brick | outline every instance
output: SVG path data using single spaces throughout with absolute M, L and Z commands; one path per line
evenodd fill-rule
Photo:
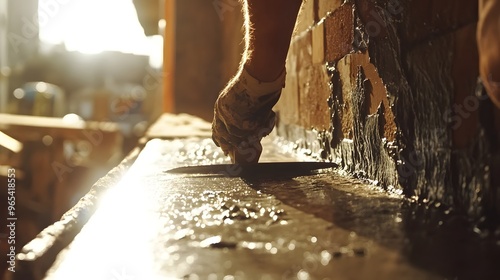
M 299 101 L 298 79 L 296 73 L 288 73 L 286 80 L 286 85 L 282 92 L 281 98 L 277 105 L 276 110 L 279 113 L 280 119 L 283 123 L 290 124 L 298 124 L 300 112 L 299 107 Z
M 311 66 L 313 62 L 313 49 L 312 42 L 313 38 L 312 37 L 313 35 L 311 30 L 302 33 L 301 36 L 297 37 L 294 43 L 293 43 L 296 50 L 296 55 L 295 59 L 297 60 L 296 63 L 297 69 Z
M 341 0 L 316 0 L 317 2 L 316 6 L 317 8 L 317 18 L 320 20 L 325 17 L 328 13 L 332 12 L 336 9 L 340 7 L 342 2 Z
M 411 0 L 405 5 L 400 5 L 404 9 L 401 14 L 395 16 L 403 20 L 401 31 L 401 39 L 406 43 L 411 45 L 431 38 L 437 35 L 444 34 L 470 23 L 476 22 L 478 13 L 478 0 L 442 0 L 438 1 L 432 0 Z M 399 2 L 395 0 L 390 1 L 397 3 Z
M 325 19 L 325 57 L 326 61 L 331 62 L 337 61 L 352 51 L 352 45 L 354 38 L 354 25 L 353 8 L 352 4 L 344 4 Z
M 324 40 L 325 32 L 325 27 L 324 22 L 321 22 L 312 29 L 312 63 L 315 64 L 324 64 L 325 60 L 325 38 Z
M 316 65 L 311 67 L 299 69 L 299 95 L 300 120 L 299 124 L 303 127 L 307 129 L 327 130 L 330 126 L 330 111 L 327 100 L 331 94 L 330 85 L 329 87 L 330 78 L 326 71 L 326 67 L 321 65 Z
M 356 7 L 359 16 L 363 24 L 364 25 L 360 26 L 370 38 L 372 40 L 382 40 L 386 39 L 387 33 L 387 27 L 398 18 L 402 16 L 404 9 L 400 4 L 399 0 L 391 0 L 390 4 L 391 3 L 397 3 L 391 5 L 391 10 L 385 6 L 377 4 L 380 2 L 372 1 L 360 1 Z
M 350 56 L 346 56 L 337 62 L 337 69 L 339 73 L 339 76 L 342 90 L 341 95 L 342 103 L 338 112 L 340 119 L 341 127 L 340 129 L 342 133 L 340 136 L 341 139 L 353 139 L 353 124 L 352 101 L 351 103 L 352 97 L 351 95 L 354 89 L 355 82 L 355 78 L 351 73 L 350 60 Z
M 295 27 L 296 35 L 300 34 L 310 28 L 315 24 L 315 19 L 314 0 L 304 0 L 299 14 L 297 20 L 296 29 Z
M 369 53 L 349 54 L 337 63 L 337 67 L 339 71 L 340 77 L 342 84 L 342 89 L 343 99 L 347 106 L 347 111 L 351 107 L 349 103 L 352 99 L 350 95 L 353 91 L 356 84 L 356 77 L 359 65 L 362 67 L 367 80 L 369 80 L 372 89 L 371 92 L 367 92 L 366 100 L 368 101 L 367 114 L 373 114 L 377 112 L 377 110 L 382 102 L 384 105 L 384 113 L 385 119 L 384 132 L 384 136 L 389 141 L 393 141 L 395 138 L 396 126 L 393 113 L 390 106 L 387 98 L 388 94 L 375 66 L 370 62 Z M 352 117 L 359 118 L 359 116 L 352 116 L 352 112 L 346 111 L 343 115 L 347 118 L 342 121 L 342 130 L 345 136 L 351 134 L 352 122 Z
M 279 101 L 276 105 L 274 110 L 278 112 L 280 121 L 287 124 L 298 124 L 300 115 L 299 104 L 298 76 L 297 73 L 297 60 L 299 48 L 298 48 L 296 43 L 292 43 L 289 50 L 288 57 L 286 63 L 287 74 L 285 83 L 285 87 L 282 91 L 282 93 Z
M 478 130 L 478 108 L 474 106 L 479 104 L 478 100 L 472 94 L 476 86 L 477 78 L 479 74 L 478 55 L 477 47 L 475 38 L 476 34 L 476 24 L 471 24 L 456 31 L 453 36 L 455 42 L 454 47 L 454 53 L 452 69 L 453 89 L 454 97 L 452 100 L 453 105 L 461 106 L 466 112 L 468 117 L 461 120 L 461 125 L 455 130 L 453 130 L 453 146 L 456 148 L 465 148 L 475 139 L 476 135 L 469 132 Z

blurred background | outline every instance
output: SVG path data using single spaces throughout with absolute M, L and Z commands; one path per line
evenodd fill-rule
M 16 169 L 16 209 L 17 223 L 16 250 L 35 237 L 42 229 L 56 221 L 82 197 L 96 181 L 114 167 L 134 148 L 149 126 L 163 113 L 188 113 L 210 121 L 213 113 L 213 104 L 218 94 L 237 69 L 243 47 L 241 6 L 237 0 L 185 0 L 0 0 L 0 182 L 6 182 L 9 168 Z M 1 220 L 6 221 L 7 191 L 3 189 L 5 183 L 1 183 Z M 7 233 L 4 227 L 0 232 L 0 248 L 3 253 L 7 249 Z
M 9 167 L 16 169 L 16 251 L 47 226 L 57 220 L 87 192 L 94 182 L 119 163 L 134 146 L 150 123 L 162 112 L 162 101 L 163 29 L 166 24 L 160 0 L 137 1 L 117 0 L 24 0 L 18 1 L 0 0 L 0 176 L 2 221 L 6 221 L 7 199 L 6 178 Z M 6 231 L 2 229 L 0 244 L 3 253 L 7 247 Z
M 1 112 L 5 113 L 53 117 L 62 117 L 68 114 L 75 114 L 87 121 L 112 121 L 118 124 L 125 137 L 132 136 L 137 125 L 156 117 L 161 111 L 161 79 L 163 44 L 162 29 L 165 25 L 165 21 L 162 17 L 159 0 L 138 1 L 142 12 L 140 18 L 133 2 L 120 0 L 31 0 L 13 1 L 1 0 L 2 22 L 1 56 L 2 76 Z M 138 19 L 143 18 L 144 27 Z
M 242 49 L 242 22 L 239 2 L 235 0 L 190 0 L 186 1 L 154 0 L 0 0 L 0 182 L 6 182 L 9 168 L 16 168 L 16 180 L 17 251 L 45 227 L 57 220 L 87 192 L 94 182 L 119 163 L 143 135 L 149 125 L 165 112 L 194 114 L 210 121 L 212 117 L 213 104 L 220 90 L 236 71 Z M 6 248 L 7 233 L 3 228 L 0 234 L 0 246 L 3 253 Z M 3 206 L 7 202 L 7 191 L 2 189 L 0 197 Z M 5 221 L 7 207 L 2 206 L 0 219 Z

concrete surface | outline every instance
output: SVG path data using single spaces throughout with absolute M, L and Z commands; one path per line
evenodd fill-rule
M 97 182 L 84 197 L 57 222 L 44 230 L 17 255 L 16 272 L 4 274 L 4 280 L 60 279 L 134 280 L 143 279 L 300 279 L 500 279 L 500 229 L 483 222 L 474 226 L 454 210 L 436 202 L 414 203 L 402 197 L 399 190 L 393 189 L 390 194 L 378 186 L 350 178 L 343 170 L 323 170 L 316 175 L 301 176 L 291 173 L 287 176 L 261 175 L 246 179 L 213 175 L 166 173 L 168 169 L 189 165 L 229 163 L 211 141 L 209 126 L 199 119 L 183 115 L 165 115 L 152 127 L 136 149 L 119 165 Z M 272 136 L 265 139 L 261 162 L 300 161 L 307 160 L 289 152 L 294 150 L 294 143 L 285 144 Z M 189 130 L 197 137 L 188 137 Z
M 452 209 L 442 209 L 437 205 L 412 205 L 396 194 L 389 195 L 374 186 L 341 176 L 330 169 L 316 175 L 291 178 L 254 178 L 250 180 L 212 176 L 168 174 L 164 171 L 179 166 L 228 162 L 208 138 L 189 138 L 173 140 L 153 139 L 147 143 L 135 162 L 121 180 L 101 196 L 95 213 L 67 249 L 61 252 L 45 279 L 308 279 L 497 279 L 500 275 L 497 265 L 500 261 L 500 244 L 493 238 L 480 238 L 485 232 L 475 227 L 476 233 L 469 229 L 465 220 L 453 214 Z M 294 156 L 278 153 L 280 148 L 267 139 L 262 161 L 295 161 Z

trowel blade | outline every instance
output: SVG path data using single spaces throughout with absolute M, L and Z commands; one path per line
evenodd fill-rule
M 322 169 L 333 168 L 339 167 L 337 164 L 329 162 L 265 162 L 267 163 L 244 164 L 219 164 L 211 165 L 189 166 L 176 168 L 166 171 L 168 173 L 185 174 L 220 175 L 230 177 L 265 176 L 296 176 L 310 174 L 314 171 Z

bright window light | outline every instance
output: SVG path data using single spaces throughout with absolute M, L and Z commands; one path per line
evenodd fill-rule
M 104 51 L 116 51 L 141 55 L 148 55 L 157 50 L 154 39 L 146 37 L 143 29 L 138 20 L 135 8 L 131 0 L 39 0 L 38 16 L 40 41 L 50 44 L 64 44 L 69 51 L 78 51 L 84 53 L 94 54 Z

